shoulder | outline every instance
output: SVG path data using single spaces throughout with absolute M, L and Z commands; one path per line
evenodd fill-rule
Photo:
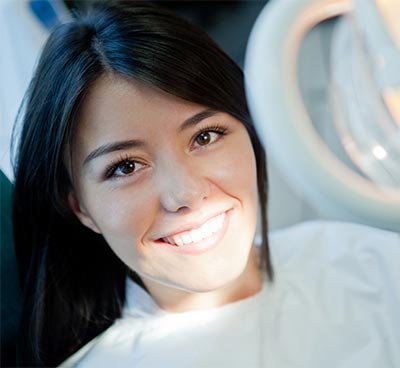
M 137 352 L 133 347 L 138 339 L 145 331 L 148 332 L 157 329 L 157 318 L 161 313 L 159 308 L 147 292 L 129 278 L 126 279 L 126 299 L 121 318 L 117 319 L 107 330 L 92 340 L 60 365 L 59 368 L 76 367 L 110 367 L 117 363 L 126 366 L 136 366 Z
M 326 221 L 319 221 L 300 224 L 271 234 L 271 254 L 276 276 L 276 289 L 285 294 L 287 299 L 300 298 L 304 306 L 309 302 L 325 313 L 335 315 L 340 311 L 351 306 L 352 310 L 363 310 L 360 314 L 377 310 L 389 309 L 393 312 L 395 308 L 400 308 L 400 237 L 398 233 L 356 224 Z
M 146 327 L 146 322 L 140 318 L 136 318 L 132 316 L 125 316 L 117 320 L 109 328 L 92 340 L 62 363 L 58 368 L 83 367 L 110 367 L 136 359 L 136 357 L 133 353 L 132 347 L 139 336 Z M 126 366 L 130 366 L 127 362 Z M 136 365 L 133 362 L 132 366 Z
M 314 221 L 296 225 L 270 234 L 271 253 L 276 275 L 274 305 L 274 325 L 282 343 L 274 342 L 276 351 L 281 349 L 286 361 L 290 361 L 297 366 L 322 366 L 327 356 L 331 358 L 331 366 L 339 366 L 345 362 L 352 366 L 354 362 L 361 358 L 364 364 L 354 364 L 361 367 L 369 361 L 381 362 L 375 366 L 388 366 L 388 360 L 400 361 L 398 346 L 400 342 L 400 318 L 398 312 L 400 305 L 400 235 L 396 233 L 363 225 L 339 222 Z M 308 362 L 302 365 L 298 361 Z

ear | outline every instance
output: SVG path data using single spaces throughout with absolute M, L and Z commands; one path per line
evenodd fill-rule
M 68 203 L 72 211 L 83 225 L 89 228 L 93 231 L 99 234 L 101 234 L 101 232 L 90 216 L 83 207 L 80 203 L 74 192 L 70 192 L 68 195 Z

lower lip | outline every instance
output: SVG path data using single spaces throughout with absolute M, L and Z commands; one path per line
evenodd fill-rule
M 225 217 L 223 225 L 221 229 L 217 232 L 213 234 L 209 237 L 196 242 L 181 246 L 178 246 L 167 243 L 160 240 L 156 241 L 157 244 L 165 246 L 168 249 L 177 253 L 193 255 L 198 255 L 206 252 L 215 248 L 224 237 L 228 227 L 230 216 L 231 210 L 225 212 Z

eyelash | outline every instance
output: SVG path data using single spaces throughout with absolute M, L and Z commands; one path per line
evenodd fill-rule
M 136 161 L 133 157 L 126 154 L 118 158 L 112 162 L 107 167 L 104 175 L 105 179 L 116 179 L 135 175 L 137 170 L 130 174 L 123 176 L 117 177 L 113 177 L 113 176 L 120 165 L 121 165 L 125 162 L 132 162 L 135 164 L 140 164 L 144 165 L 140 161 Z M 191 141 L 191 147 L 195 144 L 196 139 L 203 133 L 215 133 L 219 135 L 218 141 L 227 134 L 228 129 L 226 127 L 219 125 L 214 125 L 210 126 L 207 126 L 199 130 L 194 136 Z M 208 144 L 203 147 L 201 145 L 198 149 L 203 149 L 209 145 L 215 143 L 215 141 L 209 144 Z
M 126 154 L 118 158 L 114 161 L 110 163 L 107 167 L 104 175 L 105 179 L 117 179 L 121 177 L 113 177 L 113 176 L 118 168 L 120 166 L 125 162 L 132 162 L 135 164 L 140 164 L 145 165 L 140 162 L 136 160 L 132 157 Z M 136 170 L 131 174 L 125 176 L 130 176 L 135 175 L 135 174 L 137 170 Z
M 218 125 L 214 125 L 206 126 L 202 128 L 196 133 L 192 139 L 191 144 L 192 147 L 194 145 L 196 140 L 201 134 L 206 133 L 215 133 L 219 135 L 219 138 L 216 140 L 218 141 L 224 136 L 228 133 L 228 128 L 217 124 Z M 203 147 L 200 146 L 199 148 L 202 149 L 211 144 L 216 143 L 214 142 L 213 142 Z

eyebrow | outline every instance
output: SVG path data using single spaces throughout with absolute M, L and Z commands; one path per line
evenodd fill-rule
M 201 121 L 214 115 L 218 113 L 217 111 L 209 110 L 204 110 L 190 117 L 183 122 L 179 128 L 179 132 L 187 129 L 195 125 Z
M 130 149 L 145 146 L 145 142 L 141 140 L 133 139 L 134 140 L 119 141 L 102 145 L 91 152 L 85 159 L 83 164 L 85 165 L 89 162 L 98 157 L 102 155 L 108 154 L 117 151 Z M 183 122 L 178 129 L 180 132 L 189 128 L 195 125 L 201 121 L 214 115 L 218 113 L 217 111 L 208 110 L 204 110 L 190 117 Z
M 84 165 L 88 163 L 90 161 L 102 155 L 108 154 L 117 151 L 130 149 L 138 147 L 142 147 L 146 144 L 143 141 L 139 140 L 128 140 L 126 141 L 119 141 L 105 144 L 99 147 L 94 150 L 86 157 L 84 161 Z

